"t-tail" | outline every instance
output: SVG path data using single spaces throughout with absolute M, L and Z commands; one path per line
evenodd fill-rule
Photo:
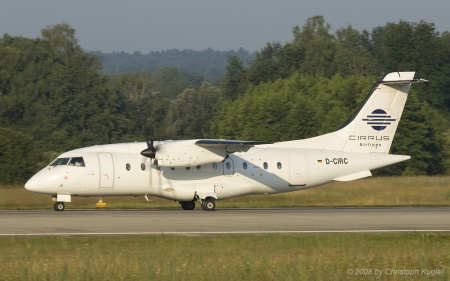
M 404 108 L 411 85 L 417 83 L 426 82 L 426 80 L 420 79 L 414 79 L 415 72 L 392 72 L 378 79 L 369 93 L 354 115 L 343 125 L 337 131 L 324 135 L 308 139 L 282 143 L 285 145 L 302 148 L 311 148 L 349 152 L 374 153 L 389 153 L 390 148 Z

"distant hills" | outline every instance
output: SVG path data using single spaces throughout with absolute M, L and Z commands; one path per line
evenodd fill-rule
M 213 81 L 224 76 L 226 71 L 227 59 L 230 56 L 237 56 L 244 64 L 248 65 L 255 57 L 255 53 L 251 53 L 241 48 L 236 51 L 219 51 L 209 48 L 202 51 L 171 49 L 173 50 L 157 51 L 151 52 L 147 54 L 142 54 L 141 52 L 127 53 L 123 52 L 105 53 L 98 51 L 91 53 L 101 58 L 104 73 L 117 74 L 143 72 L 152 73 L 161 67 L 177 67 L 190 74 L 196 76 L 200 76 L 208 80 Z

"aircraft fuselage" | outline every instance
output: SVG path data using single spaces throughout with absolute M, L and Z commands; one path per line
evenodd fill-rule
M 309 188 L 327 183 L 338 178 L 377 168 L 380 164 L 380 159 L 385 158 L 385 162 L 394 163 L 400 161 L 396 155 L 378 154 L 368 154 L 294 148 L 263 146 L 251 148 L 248 152 L 230 154 L 223 162 L 189 167 L 158 167 L 154 161 L 139 154 L 146 146 L 144 142 L 95 146 L 74 150 L 60 155 L 58 159 L 67 159 L 66 164 L 72 159 L 83 159 L 83 165 L 62 165 L 48 166 L 40 171 L 25 185 L 27 189 L 47 194 L 81 196 L 121 196 L 125 195 L 140 196 L 155 196 L 178 201 L 191 201 L 196 195 L 221 199 L 226 199 L 238 196 L 254 194 L 270 194 L 286 192 Z

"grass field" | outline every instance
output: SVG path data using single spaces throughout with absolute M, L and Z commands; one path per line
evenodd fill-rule
M 217 208 L 238 207 L 244 208 L 249 207 L 295 207 L 316 206 L 325 207 L 358 206 L 450 206 L 450 176 L 445 177 L 375 177 L 349 182 L 335 182 L 322 186 L 306 190 L 282 194 L 249 196 L 241 197 L 217 202 Z M 26 190 L 21 186 L 0 187 L 0 209 L 50 209 L 53 204 L 49 195 L 36 194 Z M 107 203 L 107 208 L 180 208 L 177 202 L 152 197 L 149 203 L 142 197 L 108 197 L 103 200 Z M 84 208 L 94 208 L 98 198 L 75 198 L 66 207 L 71 209 Z
M 450 280 L 450 235 L 440 234 L 322 234 L 320 235 L 264 235 L 180 237 L 171 236 L 79 237 L 38 237 L 0 238 L 0 280 L 213 280 L 217 281 L 222 280 Z

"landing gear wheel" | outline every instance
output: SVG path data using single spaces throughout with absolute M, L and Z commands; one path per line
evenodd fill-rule
M 206 211 L 214 211 L 215 209 L 215 202 L 213 198 L 208 198 L 204 200 L 202 204 L 202 209 Z
M 194 210 L 195 208 L 195 202 L 193 201 L 180 201 L 180 203 L 182 207 L 183 210 Z
M 53 209 L 56 211 L 64 211 L 65 207 L 65 206 L 64 202 L 57 202 L 53 205 Z

